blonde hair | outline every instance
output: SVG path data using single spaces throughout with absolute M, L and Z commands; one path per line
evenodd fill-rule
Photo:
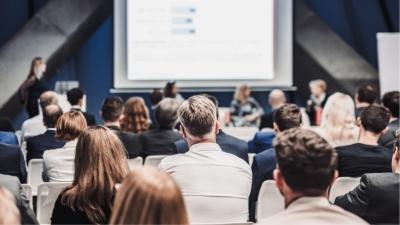
M 66 141 L 70 141 L 76 139 L 83 131 L 87 126 L 87 123 L 85 118 L 81 112 L 75 111 L 69 111 L 71 112 L 66 112 L 63 114 L 61 116 L 57 121 L 55 128 L 56 128 L 56 137 L 62 140 Z
M 321 79 L 316 79 L 318 80 L 313 80 L 309 82 L 309 87 L 311 88 L 313 86 L 317 86 L 323 90 L 325 92 L 327 89 L 327 85 L 325 81 Z
M 177 184 L 170 175 L 155 168 L 149 167 L 143 167 L 132 171 L 126 176 L 118 191 L 115 199 L 113 211 L 110 224 L 189 224 L 188 218 L 182 194 Z
M 16 201 L 14 197 L 8 190 L 3 187 L 0 187 L 0 225 L 13 224 L 19 224 L 21 223 L 19 210 L 18 209 L 16 205 Z
M 245 97 L 245 92 L 250 90 L 250 87 L 249 86 L 244 84 L 245 85 L 238 86 L 235 91 L 234 96 L 234 100 L 235 100 L 240 103 L 244 103 L 247 99 L 246 95 Z
M 149 113 L 144 101 L 143 98 L 139 97 L 131 97 L 126 101 L 123 115 L 124 115 L 121 126 L 124 131 L 127 131 L 137 133 L 141 133 L 148 130 L 149 128 Z

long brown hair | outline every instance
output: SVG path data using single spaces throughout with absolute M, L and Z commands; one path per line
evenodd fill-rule
M 107 208 L 110 210 L 115 191 L 114 187 L 116 183 L 121 183 L 128 171 L 128 167 L 126 153 L 123 145 L 116 135 L 106 127 L 98 126 L 87 128 L 79 137 L 76 149 L 74 179 L 72 185 L 62 192 L 62 204 L 66 205 L 75 210 L 77 209 L 84 212 L 87 216 L 89 220 L 95 224 L 106 224 L 108 219 L 106 213 Z
M 147 167 L 142 167 L 142 168 L 131 171 L 124 180 L 119 189 L 116 196 L 110 224 L 189 224 L 188 218 L 181 191 L 176 183 L 171 176 L 166 173 L 155 168 Z
M 124 131 L 127 131 L 137 133 L 141 133 L 148 130 L 149 128 L 149 113 L 144 101 L 143 98 L 139 97 L 131 97 L 126 101 L 123 115 L 124 115 L 121 126 Z
M 27 78 L 27 79 L 31 79 L 30 78 L 38 75 L 39 73 L 39 69 L 40 65 L 44 64 L 45 63 L 42 57 L 36 57 L 32 60 L 30 70 L 28 75 Z

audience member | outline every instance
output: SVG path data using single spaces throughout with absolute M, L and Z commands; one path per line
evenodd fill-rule
M 19 145 L 19 142 L 17 137 L 15 133 L 13 132 L 8 132 L 0 131 L 0 143 L 4 144 L 15 145 Z
M 105 126 L 114 132 L 119 138 L 123 144 L 128 153 L 129 158 L 135 158 L 139 156 L 142 149 L 142 145 L 140 141 L 139 136 L 133 133 L 129 132 L 125 132 L 121 130 L 121 126 L 120 122 L 123 117 L 124 105 L 123 101 L 120 97 L 112 96 L 105 99 L 102 106 L 101 111 L 101 116 L 104 122 L 104 126 Z
M 356 125 L 356 119 L 354 115 L 354 103 L 351 97 L 347 95 L 337 92 L 330 96 L 326 102 L 325 106 L 322 112 L 321 123 L 320 127 L 314 127 L 313 129 L 319 134 L 327 140 L 333 147 L 347 145 L 352 144 L 357 142 L 359 131 L 358 127 Z
M 141 224 L 145 225 L 162 224 L 180 224 L 184 225 L 189 223 L 184 201 L 180 190 L 176 182 L 166 173 L 151 167 L 144 167 L 142 168 L 131 171 L 124 179 L 117 193 L 114 203 L 110 224 L 116 225 L 129 224 Z
M 14 128 L 10 119 L 6 117 L 0 117 L 0 131 L 7 132 L 15 132 Z
M 150 114 L 150 118 L 152 122 L 151 127 L 154 128 L 158 126 L 155 116 L 155 110 L 158 104 L 163 98 L 164 97 L 162 92 L 158 89 L 153 89 L 153 91 L 150 95 L 151 110 Z
M 95 116 L 86 112 L 82 111 L 83 101 L 84 97 L 84 93 L 82 89 L 78 88 L 73 88 L 67 92 L 67 99 L 68 101 L 71 105 L 71 111 L 76 111 L 81 112 L 84 116 L 86 120 L 88 126 L 92 126 L 97 124 L 96 123 Z
M 66 142 L 59 140 L 55 137 L 56 133 L 55 126 L 59 118 L 63 113 L 61 108 L 57 105 L 50 105 L 45 107 L 43 111 L 43 123 L 48 130 L 42 134 L 33 137 L 27 138 L 26 143 L 27 148 L 27 152 L 26 159 L 28 164 L 31 159 L 39 159 L 43 158 L 43 153 L 47 150 L 60 148 L 64 146 Z
M 181 131 L 189 146 L 189 151 L 184 154 L 178 154 L 164 158 L 158 166 L 175 178 L 181 189 L 186 202 L 191 223 L 208 223 L 217 222 L 221 223 L 234 221 L 241 222 L 247 221 L 248 213 L 247 202 L 251 187 L 251 170 L 247 163 L 235 156 L 231 154 L 223 152 L 216 142 L 216 135 L 219 130 L 219 123 L 217 119 L 217 110 L 214 103 L 204 96 L 198 95 L 190 98 L 181 105 L 178 112 L 181 125 Z M 203 209 L 200 214 L 197 209 Z
M 139 97 L 131 97 L 126 101 L 124 109 L 122 122 L 121 125 L 123 131 L 132 132 L 138 134 L 140 134 L 148 130 L 149 130 L 150 122 L 149 113 L 144 101 L 143 98 Z
M 150 155 L 169 155 L 177 153 L 175 147 L 174 143 L 177 141 L 182 139 L 182 136 L 174 129 L 176 125 L 178 118 L 178 109 L 180 104 L 177 100 L 169 98 L 164 98 L 158 105 L 155 110 L 155 117 L 158 124 L 157 128 L 145 132 L 140 135 L 141 142 L 143 146 L 141 156 L 145 158 Z
M 336 165 L 336 153 L 329 143 L 314 132 L 309 130 L 298 128 L 293 128 L 278 134 L 275 141 L 277 168 L 274 172 L 274 179 L 278 188 L 282 194 L 285 200 L 285 210 L 262 221 L 261 224 L 368 224 L 355 215 L 344 210 L 337 206 L 331 205 L 327 198 L 329 186 L 332 184 L 337 176 Z
M 310 98 L 307 102 L 307 109 L 306 109 L 308 116 L 309 116 L 311 125 L 320 125 L 322 112 L 328 98 L 327 93 L 327 85 L 325 81 L 321 79 L 316 79 L 318 80 L 314 80 L 310 81 L 309 85 L 310 91 L 311 93 Z
M 400 101 L 400 92 L 398 91 L 394 91 L 386 93 L 385 93 L 382 99 L 382 103 L 385 108 L 390 112 L 390 119 L 388 127 L 388 130 L 380 137 L 378 141 L 379 145 L 389 148 L 391 148 L 393 145 L 395 141 L 395 136 L 396 132 L 400 127 L 400 121 L 399 119 L 400 115 L 399 111 L 400 107 L 399 103 Z
M 276 110 L 282 106 L 286 103 L 286 97 L 283 91 L 279 89 L 275 89 L 271 91 L 269 95 L 268 102 L 271 108 L 271 111 L 268 113 L 261 116 L 261 120 L 259 128 L 261 130 L 264 128 L 273 128 L 273 116 Z
M 338 167 L 339 175 L 345 177 L 359 177 L 367 173 L 374 173 L 391 172 L 391 150 L 381 146 L 379 146 L 377 142 L 380 136 L 386 131 L 390 116 L 385 107 L 372 105 L 365 108 L 362 112 L 358 121 L 360 128 L 360 134 L 358 143 L 345 146 L 337 147 L 338 155 Z
M 270 148 L 259 153 L 254 156 L 252 167 L 252 171 L 253 177 L 252 188 L 251 193 L 249 199 L 250 220 L 255 222 L 255 210 L 258 197 L 261 186 L 264 181 L 273 179 L 273 172 L 276 167 L 276 154 L 274 148 Z M 285 104 L 276 110 L 273 120 L 274 120 L 274 129 L 277 134 L 286 130 L 293 128 L 300 127 L 302 122 L 300 109 L 296 105 L 292 104 Z
M 167 98 L 171 98 L 175 99 L 180 103 L 181 103 L 185 100 L 179 93 L 179 88 L 177 86 L 175 81 L 169 81 L 164 88 L 164 97 Z
M 231 115 L 231 119 L 235 127 L 256 126 L 263 112 L 262 108 L 259 104 L 255 99 L 251 97 L 251 90 L 249 86 L 245 85 L 242 85 L 237 87 L 235 92 L 233 101 L 231 103 L 230 111 Z
M 25 160 L 21 150 L 19 146 L 17 145 L 11 145 L 0 143 L 0 174 L 5 174 L 18 177 L 21 183 L 26 183 L 27 175 Z
M 128 165 L 125 150 L 121 142 L 116 135 L 107 128 L 100 126 L 95 126 L 87 129 L 80 135 L 77 143 L 75 161 L 74 165 L 75 169 L 74 178 L 72 184 L 63 191 L 58 197 L 55 203 L 51 219 L 51 224 L 107 224 L 111 216 L 111 210 L 115 194 L 115 185 L 121 182 L 128 172 Z
M 360 86 L 357 89 L 355 96 L 356 109 L 355 114 L 356 118 L 360 117 L 361 114 L 364 109 L 370 105 L 376 102 L 379 98 L 379 94 L 378 90 L 376 86 L 370 83 L 365 83 Z
M 371 224 L 399 224 L 399 206 L 400 198 L 399 200 L 400 178 L 400 155 L 399 151 L 400 147 L 400 130 L 398 131 L 397 140 L 395 141 L 394 152 L 392 158 L 392 173 L 378 173 L 366 174 L 361 177 L 360 185 L 359 185 L 353 190 L 346 194 L 335 199 L 335 204 L 340 206 L 346 210 L 351 212 L 361 217 Z
M 20 215 L 15 203 L 16 203 L 14 196 L 5 188 L 4 187 L 0 187 L 0 224 L 3 225 L 7 225 L 12 224 L 16 225 L 21 224 Z
M 247 162 L 249 162 L 248 153 L 248 146 L 246 142 L 242 140 L 225 133 L 220 127 L 218 134 L 216 136 L 216 142 L 224 152 L 232 154 L 242 159 Z M 177 153 L 186 153 L 189 149 L 188 144 L 185 139 L 181 139 L 181 140 L 175 142 L 175 145 Z M 202 95 L 206 97 L 214 104 L 217 109 L 219 104 L 217 99 L 213 96 L 206 94 Z M 219 117 L 218 109 L 217 112 L 217 121 Z
M 77 139 L 87 126 L 86 121 L 82 113 L 74 111 L 64 113 L 57 121 L 56 126 L 56 138 L 66 142 L 62 148 L 50 150 L 46 150 L 43 155 L 44 164 L 43 175 L 43 181 L 60 182 L 69 182 L 73 180 L 74 174 L 74 161 L 77 143 Z

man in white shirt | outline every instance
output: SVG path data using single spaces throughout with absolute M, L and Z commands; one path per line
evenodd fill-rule
M 189 146 L 189 151 L 184 154 L 179 154 L 167 157 L 161 161 L 159 167 L 173 176 L 178 183 L 182 191 L 188 211 L 191 223 L 219 223 L 246 222 L 248 218 L 248 198 L 251 188 L 252 174 L 249 165 L 243 160 L 234 155 L 222 151 L 220 147 L 216 142 L 216 136 L 220 127 L 217 117 L 217 110 L 214 104 L 206 97 L 198 95 L 190 98 L 182 103 L 178 111 L 181 124 L 181 134 L 186 140 Z

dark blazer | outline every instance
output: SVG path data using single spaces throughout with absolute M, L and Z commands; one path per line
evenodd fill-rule
M 335 204 L 340 206 L 346 210 L 351 212 L 363 218 L 369 223 L 374 224 L 380 223 L 381 224 L 399 224 L 399 190 L 400 174 L 390 173 L 377 173 L 373 174 L 367 174 L 361 177 L 360 184 L 353 190 L 346 194 L 335 199 Z
M 264 128 L 273 128 L 273 117 L 276 110 L 272 110 L 272 111 L 261 116 L 261 120 L 259 128 L 261 131 Z
M 31 118 L 39 114 L 39 109 L 38 100 L 40 96 L 43 92 L 47 91 L 48 89 L 45 85 L 43 80 L 40 80 L 36 78 L 33 84 L 28 89 L 28 97 L 26 101 L 26 107 L 29 117 Z
M 27 148 L 27 153 L 26 157 L 27 163 L 28 164 L 31 159 L 42 159 L 44 151 L 52 149 L 57 149 L 63 147 L 65 144 L 65 142 L 57 139 L 55 136 L 57 131 L 53 130 L 48 130 L 44 133 L 36 136 L 31 137 L 26 140 Z
M 311 125 L 316 125 L 315 116 L 316 116 L 316 112 L 314 108 L 315 104 L 315 102 L 314 101 L 311 105 L 307 105 L 306 110 L 306 112 L 310 120 Z M 321 107 L 324 108 L 325 105 L 329 96 L 328 96 L 327 92 L 326 95 L 324 99 L 321 103 Z M 312 102 L 311 96 L 310 99 Z
M 14 196 L 16 200 L 16 204 L 19 210 L 21 218 L 21 223 L 24 224 L 38 224 L 38 222 L 34 213 L 29 204 L 27 197 L 23 191 L 21 184 L 18 178 L 14 176 L 4 175 L 5 174 L 0 174 L 0 186 L 4 187 L 10 191 Z
M 89 113 L 85 112 L 84 112 L 80 109 L 75 108 L 71 108 L 71 111 L 76 111 L 81 112 L 84 116 L 86 120 L 87 124 L 87 126 L 95 126 L 96 124 L 95 116 Z
M 21 150 L 19 146 L 16 145 L 0 144 L 0 173 L 3 174 L 14 176 L 18 177 L 21 183 L 26 183 L 27 174 L 25 162 L 24 157 Z
M 392 121 L 388 126 L 388 131 L 382 135 L 378 141 L 379 145 L 392 149 L 396 138 L 396 132 L 399 128 L 400 130 L 400 120 L 399 119 Z
M 123 144 L 128 153 L 129 158 L 135 158 L 139 156 L 140 156 L 140 152 L 142 151 L 142 145 L 140 141 L 139 136 L 133 133 L 121 131 L 121 129 L 119 127 L 115 126 L 106 126 L 115 133 L 119 138 Z
M 0 143 L 14 145 L 19 145 L 18 139 L 15 134 L 14 132 L 6 132 L 0 131 Z
M 248 163 L 249 162 L 248 155 L 248 146 L 246 142 L 237 138 L 227 134 L 226 134 L 221 129 L 216 138 L 216 140 L 217 144 L 221 147 L 222 151 L 233 154 L 242 159 Z M 189 149 L 187 142 L 183 139 L 176 142 L 175 141 L 175 145 L 177 152 L 178 153 L 184 153 L 188 151 Z
M 275 132 L 271 131 L 263 131 L 261 132 L 257 132 L 254 137 L 253 139 L 248 142 L 248 152 L 251 153 L 259 153 L 267 149 L 269 149 L 273 147 L 273 141 L 275 137 Z
M 14 132 L 15 131 L 12 124 L 11 120 L 5 117 L 0 117 L 0 131 L 10 132 Z
M 169 129 L 155 128 L 154 130 L 150 130 L 145 132 L 140 135 L 141 142 L 143 146 L 142 153 L 141 151 L 141 156 L 145 158 L 150 155 L 169 155 L 177 153 L 174 143 L 177 141 L 182 140 L 182 136 L 176 131 Z

